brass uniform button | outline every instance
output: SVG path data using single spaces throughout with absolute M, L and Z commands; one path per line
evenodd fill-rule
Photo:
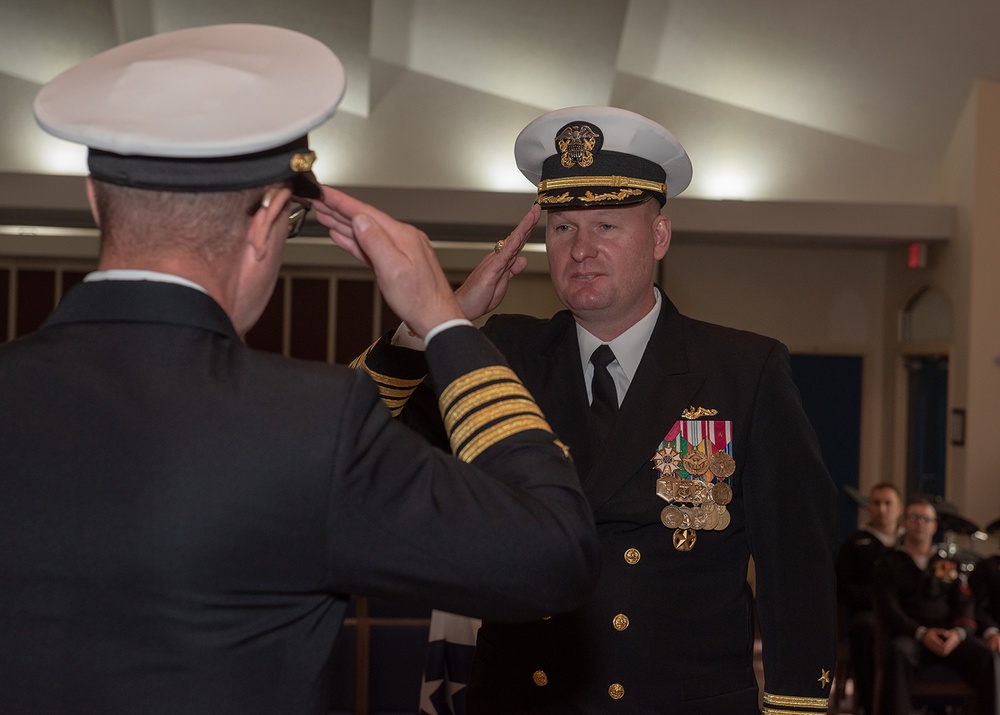
M 618 631 L 623 631 L 628 628 L 630 622 L 629 621 L 628 617 L 623 614 L 619 613 L 613 619 L 613 627 Z
M 541 620 L 546 621 L 551 619 L 551 616 L 545 616 L 541 618 L 543 619 Z
M 542 670 L 536 670 L 533 674 L 532 678 L 535 684 L 540 687 L 547 685 L 548 681 L 547 674 Z
M 635 565 L 640 560 L 641 556 L 640 552 L 634 548 L 630 548 L 624 552 L 624 560 L 630 565 Z
M 608 694 L 612 699 L 617 700 L 623 698 L 625 693 L 624 688 L 621 684 L 617 683 L 613 683 L 608 689 Z

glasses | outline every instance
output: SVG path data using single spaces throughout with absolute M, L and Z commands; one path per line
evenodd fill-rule
M 915 523 L 919 522 L 922 523 L 931 523 L 937 520 L 933 517 L 925 515 L 913 514 L 909 514 L 906 516 L 906 520 Z
M 290 201 L 289 204 L 291 211 L 288 216 L 288 233 L 287 238 L 291 239 L 299 235 L 309 208 L 301 203 L 294 201 Z M 248 211 L 248 215 L 253 216 L 260 208 L 268 209 L 277 190 L 271 189 L 265 194 L 263 198 L 252 206 Z

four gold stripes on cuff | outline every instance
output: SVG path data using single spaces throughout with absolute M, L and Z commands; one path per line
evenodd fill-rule
M 446 387 L 438 400 L 454 454 L 464 461 L 471 461 L 489 447 L 514 434 L 530 430 L 552 431 L 530 394 L 508 367 L 491 366 L 476 370 L 459 378 Z
M 391 412 L 394 417 L 398 417 L 411 395 L 422 382 L 424 378 L 408 379 L 395 378 L 372 370 L 367 364 L 366 359 L 368 355 L 377 343 L 371 345 L 358 357 L 349 364 L 352 369 L 360 369 L 366 372 L 376 384 L 379 390 L 381 400 Z

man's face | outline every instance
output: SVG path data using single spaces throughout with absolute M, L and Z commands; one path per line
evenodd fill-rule
M 912 504 L 907 507 L 904 522 L 904 528 L 907 538 L 913 541 L 929 544 L 937 528 L 936 512 L 932 505 L 925 504 Z
M 899 519 L 902 512 L 902 505 L 896 490 L 883 488 L 873 490 L 870 496 L 868 508 L 871 525 L 881 531 L 887 532 L 894 531 L 898 526 Z
M 551 281 L 560 300 L 585 327 L 620 326 L 624 330 L 645 315 L 653 306 L 654 262 L 663 257 L 670 243 L 670 220 L 660 214 L 656 201 L 641 204 L 619 207 L 601 207 L 547 212 L 546 242 Z

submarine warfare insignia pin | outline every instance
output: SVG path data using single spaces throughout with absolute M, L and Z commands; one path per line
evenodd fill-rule
M 677 421 L 666 434 L 651 460 L 659 475 L 655 488 L 655 494 L 669 504 L 661 510 L 661 521 L 665 527 L 674 530 L 673 543 L 678 551 L 689 551 L 695 546 L 698 530 L 724 530 L 730 525 L 731 517 L 727 506 L 733 499 L 731 482 L 737 466 L 732 456 L 732 422 L 719 420 L 694 420 L 686 419 Z

